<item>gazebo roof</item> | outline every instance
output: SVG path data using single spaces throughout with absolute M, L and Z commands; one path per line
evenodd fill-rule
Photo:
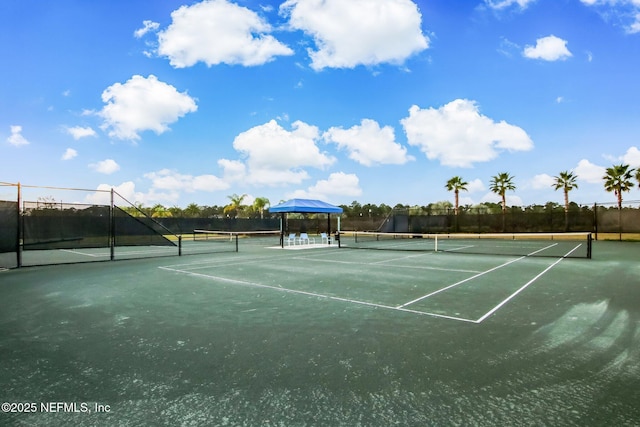
M 320 200 L 306 199 L 292 199 L 269 208 L 269 213 L 343 213 L 343 208 L 329 204 Z

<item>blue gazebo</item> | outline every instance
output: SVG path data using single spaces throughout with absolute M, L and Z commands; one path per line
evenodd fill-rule
M 284 231 L 285 215 L 288 213 L 326 213 L 328 221 L 328 231 L 330 234 L 330 216 L 332 213 L 336 214 L 340 214 L 344 211 L 341 207 L 330 204 L 320 200 L 308 199 L 299 199 L 292 199 L 269 208 L 270 213 L 281 213 L 281 246 L 284 246 Z M 340 217 L 338 217 L 338 232 L 340 228 Z

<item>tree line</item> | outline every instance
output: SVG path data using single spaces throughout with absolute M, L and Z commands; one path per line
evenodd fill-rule
M 604 187 L 607 192 L 613 192 L 617 199 L 617 204 L 619 210 L 622 206 L 622 193 L 627 192 L 634 188 L 636 183 L 640 186 L 640 168 L 636 169 L 631 168 L 626 164 L 619 164 L 606 169 L 606 173 L 602 178 L 604 182 Z M 490 182 L 490 190 L 501 197 L 501 204 L 503 213 L 506 209 L 506 191 L 515 191 L 514 177 L 508 173 L 504 172 L 493 176 Z M 564 193 L 564 207 L 565 211 L 569 211 L 569 192 L 574 189 L 578 189 L 577 177 L 573 172 L 567 171 L 561 171 L 554 179 L 553 187 L 556 191 L 562 189 Z M 454 211 L 457 216 L 459 207 L 459 191 L 467 191 L 467 183 L 459 176 L 454 176 L 445 185 L 448 191 L 453 191 L 455 199 L 455 207 Z
M 514 176 L 507 172 L 502 172 L 490 178 L 490 190 L 501 198 L 500 203 L 487 202 L 473 206 L 469 205 L 459 206 L 459 193 L 467 190 L 468 183 L 461 176 L 454 176 L 446 182 L 445 188 L 454 193 L 454 202 L 442 201 L 422 206 L 414 206 L 399 204 L 392 206 L 384 204 L 361 204 L 355 201 L 348 205 L 341 205 L 345 216 L 350 218 L 359 217 L 366 219 L 386 217 L 395 209 L 402 209 L 413 215 L 440 214 L 452 211 L 456 216 L 462 211 L 480 213 L 503 213 L 507 212 L 506 196 L 507 192 L 516 190 Z M 244 204 L 247 194 L 233 194 L 228 196 L 229 203 L 225 205 L 201 206 L 191 202 L 186 208 L 172 207 L 167 208 L 160 204 L 149 207 L 145 207 L 140 204 L 126 210 L 132 214 L 136 211 L 152 217 L 194 217 L 241 218 L 263 218 L 268 215 L 268 208 L 272 205 L 267 197 L 256 197 L 251 205 Z M 626 164 L 619 164 L 608 168 L 602 178 L 605 190 L 615 195 L 618 209 L 622 209 L 623 193 L 628 192 L 637 185 L 640 187 L 640 168 L 635 169 Z M 569 193 L 578 187 L 576 175 L 570 171 L 561 171 L 554 179 L 552 186 L 555 190 L 563 190 L 564 205 L 552 202 L 542 205 L 533 205 L 518 209 L 529 211 L 545 211 L 561 209 L 566 213 L 573 209 L 579 209 L 578 205 L 569 201 Z

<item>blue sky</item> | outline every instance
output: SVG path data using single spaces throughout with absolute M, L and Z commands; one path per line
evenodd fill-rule
M 5 0 L 0 3 L 0 181 L 49 186 L 100 189 L 113 187 L 127 199 L 149 206 L 160 203 L 166 206 L 225 205 L 232 194 L 269 198 L 272 204 L 294 197 L 318 198 L 337 204 L 361 203 L 422 205 L 454 198 L 444 187 L 447 180 L 457 174 L 470 184 L 460 198 L 463 205 L 499 200 L 489 190 L 490 177 L 506 171 L 515 177 L 516 191 L 508 193 L 508 204 L 525 205 L 563 202 L 563 195 L 551 187 L 553 176 L 566 169 L 577 174 L 579 187 L 569 197 L 580 204 L 615 201 L 614 195 L 603 191 L 604 168 L 621 162 L 640 168 L 640 2 L 636 0 L 261 0 L 156 1 L 148 0 Z M 640 200 L 640 188 L 624 195 L 627 200 Z M 99 201 L 100 194 L 88 194 L 83 201 Z

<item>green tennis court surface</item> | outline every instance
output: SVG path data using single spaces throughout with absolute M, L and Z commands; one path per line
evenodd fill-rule
M 1 425 L 213 425 L 228 426 L 627 425 L 640 424 L 640 244 L 621 242 L 593 242 L 593 259 L 478 255 L 456 253 L 337 249 L 335 245 L 291 250 L 267 242 L 241 246 L 239 252 L 28 268 L 0 272 L 0 383 L 3 402 L 38 404 L 36 413 L 0 413 Z M 62 402 L 58 412 L 44 412 L 41 403 Z

